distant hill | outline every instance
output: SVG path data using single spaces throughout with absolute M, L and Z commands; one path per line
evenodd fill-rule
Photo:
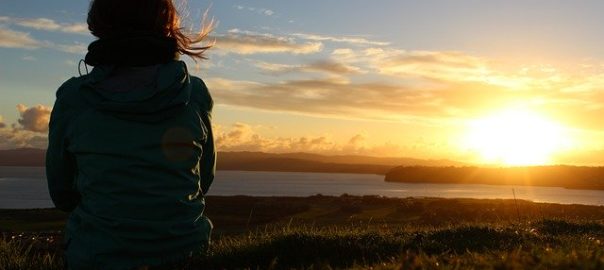
M 540 186 L 559 187 L 575 189 L 591 189 L 604 190 L 604 167 L 589 167 L 567 166 L 560 165 L 556 166 L 503 167 L 496 168 L 494 167 L 434 167 L 412 166 L 402 166 L 393 169 L 386 174 L 385 180 L 389 182 L 424 183 L 428 183 L 443 184 L 447 183 L 454 184 L 474 184 L 507 185 Z
M 229 155 L 220 155 L 217 170 L 263 171 L 296 172 L 310 172 L 333 173 L 350 173 L 373 174 L 378 174 L 383 175 L 393 168 L 393 166 L 368 164 L 354 164 L 330 163 L 301 159 L 277 157 L 273 157 L 254 159 L 248 159 L 244 160 L 236 159 L 234 160 L 229 158 Z
M 282 154 L 255 152 L 218 152 L 219 161 L 217 165 L 218 170 L 270 171 L 299 172 L 317 172 L 352 173 L 385 174 L 393 168 L 403 165 L 410 166 L 462 166 L 467 164 L 446 160 L 426 160 L 410 158 L 389 158 L 347 155 L 332 156 L 304 153 L 286 153 Z M 45 150 L 39 149 L 23 148 L 25 149 L 0 150 L 0 166 L 29 166 L 33 167 L 45 165 Z
M 452 161 L 443 159 L 441 160 L 429 160 L 400 157 L 377 157 L 353 155 L 333 155 L 335 156 L 306 153 L 279 153 L 247 152 L 220 152 L 219 155 L 220 163 L 233 163 L 248 162 L 260 160 L 273 159 L 302 160 L 325 163 L 342 164 L 380 165 L 396 167 L 397 166 L 467 166 L 467 163 Z
M 28 148 L 20 148 L 22 149 L 0 150 L 0 166 L 19 166 L 36 167 L 45 166 L 45 158 L 46 150 L 42 149 Z

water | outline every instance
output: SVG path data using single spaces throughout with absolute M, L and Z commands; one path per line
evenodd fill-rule
M 552 187 L 501 186 L 491 185 L 451 184 L 420 184 L 392 183 L 384 182 L 382 175 L 314 173 L 265 172 L 219 171 L 208 195 L 289 196 L 309 196 L 318 194 L 338 196 L 345 193 L 352 195 L 378 195 L 392 197 L 431 197 L 454 198 L 499 199 L 513 199 L 513 188 L 517 198 L 530 201 L 569 204 L 604 205 L 604 191 L 592 190 L 576 190 Z M 30 168 L 0 167 L 0 208 L 22 209 L 27 208 L 45 208 L 52 207 L 42 169 Z

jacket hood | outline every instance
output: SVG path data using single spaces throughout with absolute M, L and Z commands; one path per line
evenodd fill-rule
M 90 73 L 86 82 L 81 88 L 82 94 L 90 104 L 99 110 L 127 120 L 146 122 L 155 122 L 170 118 L 186 107 L 190 103 L 191 85 L 185 62 L 179 61 L 172 61 L 166 64 L 142 67 L 120 67 L 108 65 L 97 66 Z

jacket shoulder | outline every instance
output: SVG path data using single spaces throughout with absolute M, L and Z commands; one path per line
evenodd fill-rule
M 200 78 L 195 76 L 191 76 L 192 91 L 191 96 L 194 101 L 199 105 L 201 109 L 208 112 L 212 111 L 214 103 L 210 93 L 204 81 Z
M 71 108 L 73 109 L 78 108 L 85 108 L 86 106 L 80 94 L 80 89 L 84 83 L 88 81 L 88 74 L 80 77 L 73 77 L 64 82 L 58 89 L 56 92 L 56 104 Z
M 85 75 L 80 77 L 72 77 L 61 85 L 57 91 L 56 94 L 57 101 L 62 101 L 73 105 L 77 104 L 80 98 L 80 89 L 88 80 L 89 75 Z M 74 104 L 72 102 L 77 102 Z
M 73 77 L 64 82 L 58 89 L 56 93 L 56 97 L 58 98 L 62 98 L 70 96 L 76 94 L 77 92 L 81 86 L 86 80 L 86 74 L 85 76 L 77 77 Z

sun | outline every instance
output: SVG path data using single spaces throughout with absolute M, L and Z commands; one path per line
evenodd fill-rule
M 466 147 L 480 155 L 483 162 L 514 166 L 533 165 L 543 165 L 551 163 L 552 155 L 566 148 L 569 141 L 563 126 L 533 111 L 522 109 L 509 109 L 470 122 L 468 133 L 465 140 Z

